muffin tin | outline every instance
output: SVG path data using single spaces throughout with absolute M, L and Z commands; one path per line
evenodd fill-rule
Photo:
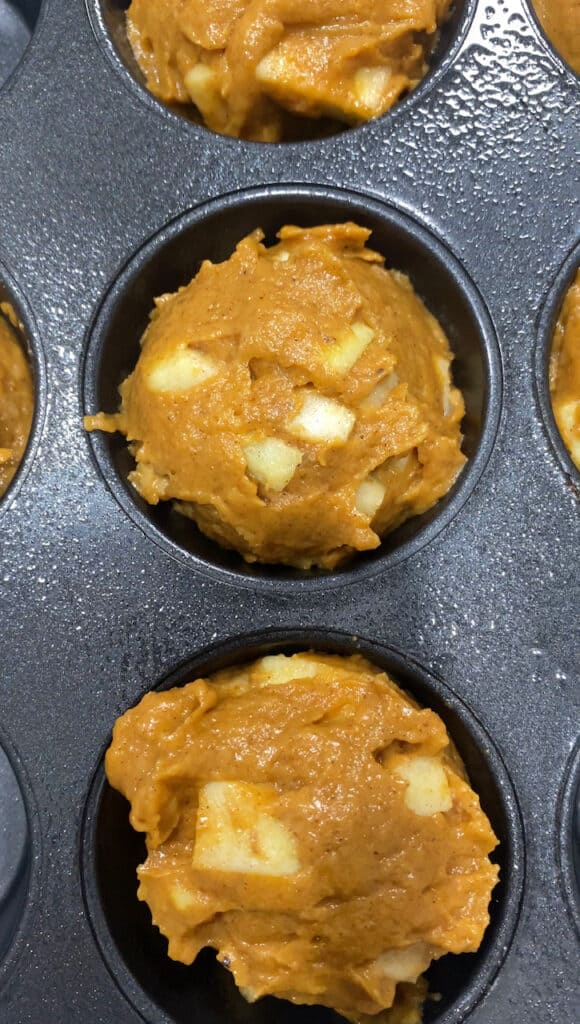
M 22 60 L 0 92 L 0 294 L 18 309 L 36 378 L 37 409 L 26 459 L 0 506 L 0 654 L 3 678 L 0 723 L 0 1020 L 5 1024 L 135 1024 L 324 1022 L 338 1020 L 331 1012 L 266 1000 L 248 1007 L 209 951 L 190 969 L 170 962 L 143 906 L 135 901 L 134 867 L 142 855 L 141 838 L 128 829 L 125 804 L 104 781 L 102 762 L 114 719 L 152 687 L 171 685 L 260 652 L 308 647 L 365 652 L 446 719 L 500 839 L 501 884 L 494 894 L 489 931 L 478 954 L 440 961 L 430 979 L 441 1000 L 427 1003 L 424 1020 L 444 1024 L 572 1023 L 578 1017 L 577 958 L 580 927 L 577 573 L 579 477 L 553 427 L 546 382 L 547 348 L 563 290 L 580 258 L 576 161 L 580 80 L 553 54 L 523 0 L 465 1 L 437 49 L 434 70 L 411 96 L 378 121 L 322 140 L 276 146 L 220 138 L 162 106 L 144 91 L 121 40 L 122 6 L 114 0 L 5 0 L 0 9 L 19 13 L 35 32 Z M 142 507 L 126 483 L 127 456 L 118 439 L 83 433 L 81 414 L 115 406 L 117 384 L 131 364 L 153 295 L 184 282 L 203 257 L 223 258 L 248 228 L 262 224 L 269 233 L 286 220 L 310 223 L 333 216 L 365 221 L 389 264 L 406 270 L 449 334 L 466 400 L 465 446 L 471 461 L 447 499 L 419 521 L 405 525 L 378 550 L 331 574 L 305 574 L 245 564 L 184 528 L 169 512 Z

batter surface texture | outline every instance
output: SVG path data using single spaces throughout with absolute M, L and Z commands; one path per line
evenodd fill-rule
M 352 1021 L 418 1022 L 426 988 L 422 974 L 434 958 L 477 950 L 489 920 L 488 903 L 499 872 L 488 856 L 498 843 L 442 721 L 432 710 L 421 708 L 384 673 L 360 656 L 343 657 L 309 652 L 290 656 L 272 655 L 165 692 L 151 693 L 117 721 L 105 766 L 110 783 L 130 800 L 132 827 L 146 834 L 147 860 L 138 870 L 140 899 L 148 902 L 154 922 L 169 941 L 169 956 L 188 965 L 206 945 L 215 948 L 248 1001 L 270 994 L 299 1003 L 331 1006 Z
M 150 504 L 171 500 L 212 539 L 241 553 L 246 560 L 331 569 L 354 552 L 374 549 L 387 531 L 434 505 L 450 488 L 466 460 L 461 450 L 462 395 L 451 383 L 451 353 L 447 338 L 403 274 L 385 269 L 383 257 L 366 246 L 369 231 L 350 223 L 305 229 L 288 226 L 279 231 L 279 243 L 266 248 L 259 230 L 244 239 L 225 263 L 204 262 L 196 277 L 176 293 L 158 297 L 134 372 L 121 384 L 121 411 L 86 418 L 87 429 L 119 430 L 127 437 L 137 465 L 129 479 Z
M 353 125 L 382 114 L 421 80 L 427 70 L 427 60 L 437 29 L 447 18 L 451 0 L 280 0 L 133 0 L 127 15 L 128 38 L 149 90 L 165 103 L 197 108 L 207 126 L 218 133 L 270 143 L 316 129 L 315 119 L 322 117 Z

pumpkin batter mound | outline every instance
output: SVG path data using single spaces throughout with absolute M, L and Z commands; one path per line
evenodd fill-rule
M 532 0 L 538 18 L 545 33 L 562 57 L 576 73 L 580 75 L 580 0 Z
M 28 361 L 18 341 L 16 334 L 8 320 L 17 322 L 13 310 L 6 302 L 0 305 L 0 497 L 4 494 L 17 470 L 25 450 L 31 428 L 34 405 L 34 397 L 31 373 Z
M 210 129 L 230 136 L 271 143 L 300 133 L 300 119 L 329 117 L 343 123 L 356 124 L 381 115 L 424 77 L 435 34 L 448 15 L 452 0 L 275 0 L 133 0 L 127 15 L 128 38 L 149 90 L 165 103 L 195 106 Z
M 249 1002 L 269 993 L 296 1003 L 319 1004 L 336 1009 L 351 1021 L 395 1021 L 418 1022 L 427 987 L 421 976 L 432 960 L 447 954 L 477 951 L 489 920 L 488 905 L 499 871 L 487 857 L 498 843 L 442 721 L 432 710 L 421 708 L 384 673 L 360 656 L 345 657 L 310 652 L 266 657 L 165 692 L 149 694 L 116 722 L 106 761 L 107 778 L 131 803 L 131 825 L 146 835 L 148 857 L 138 870 L 140 899 L 148 903 L 155 924 L 168 939 L 170 957 L 190 965 L 203 947 L 214 947 Z
M 121 412 L 86 417 L 86 429 L 119 430 L 128 438 L 137 466 L 129 478 L 147 503 L 178 499 L 178 510 L 191 517 L 205 534 L 251 561 L 332 568 L 353 552 L 377 547 L 384 532 L 431 507 L 451 486 L 465 461 L 460 448 L 464 400 L 450 379 L 451 352 L 444 333 L 403 274 L 384 269 L 382 256 L 365 247 L 370 231 L 351 223 L 306 229 L 285 226 L 279 233 L 280 242 L 267 249 L 258 230 L 242 241 L 231 258 L 217 266 L 207 261 L 187 287 L 158 298 L 135 370 L 121 385 Z
M 554 416 L 563 440 L 576 466 L 580 471 L 580 267 L 565 297 L 554 332 L 550 362 L 549 380 Z

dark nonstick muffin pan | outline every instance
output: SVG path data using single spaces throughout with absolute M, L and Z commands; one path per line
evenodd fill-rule
M 4 0 L 0 5 L 0 36 L 9 18 L 23 29 L 0 53 L 0 300 L 10 299 L 20 318 L 36 381 L 37 409 L 26 459 L 0 506 L 0 1021 L 4 1024 L 275 1024 L 321 1024 L 339 1019 L 329 1012 L 266 999 L 249 1007 L 209 950 L 190 969 L 171 962 L 144 906 L 135 900 L 135 866 L 143 855 L 142 839 L 128 828 L 126 803 L 107 786 L 101 765 L 114 720 L 152 688 L 180 684 L 201 672 L 280 649 L 362 650 L 445 719 L 498 836 L 501 882 L 492 899 L 490 927 L 478 954 L 442 960 L 433 969 L 425 1019 L 432 1024 L 574 1024 L 578 1018 L 578 940 L 580 931 L 578 570 L 580 479 L 555 430 L 547 386 L 548 347 L 562 297 L 580 259 L 578 161 L 580 81 L 552 52 L 524 0 L 466 1 L 458 10 L 435 50 L 433 70 L 414 93 L 376 122 L 322 139 L 267 146 L 220 138 L 147 95 L 122 38 L 123 3 L 112 0 Z M 261 225 L 270 238 L 285 220 L 306 224 L 348 217 L 368 225 L 388 265 L 402 269 L 448 333 L 467 409 L 464 447 L 469 460 L 454 489 L 434 510 L 397 531 L 377 550 L 328 575 L 252 566 L 210 544 L 169 510 L 144 507 L 126 481 L 131 462 L 119 438 L 83 432 L 82 414 L 116 407 L 116 388 L 132 364 L 154 295 L 185 282 L 204 258 L 223 259 L 247 230 Z

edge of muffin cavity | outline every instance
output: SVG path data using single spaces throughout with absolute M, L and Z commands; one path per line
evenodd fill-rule
M 267 654 L 290 653 L 310 649 L 342 655 L 361 654 L 389 673 L 400 686 L 423 705 L 434 709 L 443 719 L 452 739 L 456 741 L 458 729 L 462 728 L 478 753 L 499 794 L 508 869 L 500 879 L 503 884 L 502 901 L 496 912 L 499 917 L 491 947 L 483 953 L 483 961 L 470 981 L 466 992 L 460 991 L 441 1016 L 433 1017 L 434 1024 L 461 1024 L 485 998 L 509 951 L 518 925 L 525 877 L 524 829 L 516 793 L 502 754 L 475 713 L 439 676 L 427 670 L 414 659 L 387 644 L 335 630 L 293 628 L 266 629 L 208 645 L 173 669 L 154 685 L 132 696 L 120 713 L 135 705 L 151 690 L 164 690 L 181 685 L 198 675 L 206 676 L 224 667 L 251 661 Z M 107 784 L 103 766 L 104 754 L 110 742 L 110 735 L 102 747 L 85 796 L 79 836 L 79 858 L 84 909 L 97 947 L 111 976 L 126 999 L 147 1021 L 173 1024 L 173 1020 L 145 990 L 126 964 L 109 929 L 96 875 L 97 814 Z M 478 793 L 482 788 L 472 779 L 471 783 Z
M 38 0 L 38 13 L 31 28 L 31 35 L 24 49 L 21 53 L 17 63 L 13 68 L 6 79 L 0 83 L 0 101 L 3 95 L 25 71 L 26 67 L 33 55 L 35 41 L 49 5 L 49 0 Z
M 109 454 L 108 441 L 98 431 L 87 435 L 87 443 L 97 469 L 124 512 L 150 539 L 180 562 L 231 585 L 282 590 L 343 586 L 377 574 L 415 554 L 438 535 L 464 507 L 486 468 L 494 446 L 500 420 L 503 395 L 503 369 L 495 328 L 482 296 L 464 267 L 445 242 L 428 227 L 401 208 L 356 191 L 304 184 L 272 184 L 237 191 L 206 201 L 172 219 L 142 244 L 122 266 L 109 283 L 94 313 L 87 332 L 80 368 L 80 414 L 98 413 L 99 368 L 101 364 L 107 325 L 121 297 L 155 254 L 186 230 L 203 224 L 209 216 L 232 215 L 249 203 L 304 202 L 308 210 L 317 202 L 335 204 L 345 220 L 360 217 L 402 232 L 417 246 L 436 260 L 465 299 L 479 335 L 485 378 L 485 414 L 478 446 L 453 486 L 441 502 L 446 502 L 418 531 L 390 549 L 380 546 L 370 553 L 358 552 L 338 570 L 308 573 L 255 562 L 245 573 L 241 557 L 239 567 L 225 565 L 183 547 L 142 512 L 126 481 L 122 480 Z
M 565 767 L 565 771 L 557 813 L 557 854 L 562 890 L 571 919 L 578 935 L 580 938 L 580 737 L 576 742 Z
M 458 6 L 463 9 L 457 12 L 457 24 L 447 46 L 433 66 L 429 65 L 427 72 L 414 90 L 402 97 L 390 108 L 377 118 L 355 126 L 345 125 L 343 129 L 327 138 L 321 137 L 288 142 L 259 142 L 222 135 L 207 128 L 201 119 L 197 121 L 181 112 L 178 106 L 171 107 L 155 97 L 146 87 L 143 76 L 134 59 L 130 57 L 131 63 L 135 63 L 134 70 L 130 67 L 120 51 L 106 24 L 105 8 L 112 0 L 85 0 L 86 11 L 95 37 L 128 90 L 139 98 L 150 110 L 176 126 L 185 126 L 186 130 L 193 130 L 229 146 L 263 146 L 269 148 L 336 144 L 337 138 L 367 129 L 401 113 L 422 100 L 430 90 L 436 86 L 460 55 L 472 24 L 479 0 L 454 0 L 453 8 Z M 118 5 L 121 15 L 125 11 Z
M 0 748 L 6 757 L 19 791 L 26 819 L 27 835 L 25 862 L 10 892 L 15 888 L 21 890 L 19 916 L 5 954 L 0 960 L 0 992 L 9 980 L 26 948 L 26 936 L 29 932 L 31 923 L 37 915 L 42 861 L 42 848 L 37 806 L 32 787 L 22 760 L 17 750 L 0 725 Z
M 565 296 L 580 265 L 580 241 L 572 249 L 557 272 L 541 305 L 536 322 L 536 338 L 533 356 L 536 398 L 540 413 L 540 419 L 553 451 L 576 497 L 580 499 L 580 471 L 575 465 L 561 435 L 554 416 L 549 385 L 549 365 L 554 330 Z
M 20 490 L 36 456 L 45 420 L 47 400 L 46 393 L 46 364 L 39 333 L 33 313 L 18 285 L 4 263 L 0 259 L 0 300 L 10 302 L 23 326 L 24 331 L 16 330 L 17 336 L 23 347 L 31 369 L 34 389 L 34 409 L 31 427 L 25 451 L 14 476 L 4 494 L 0 499 L 0 518 L 5 514 Z

